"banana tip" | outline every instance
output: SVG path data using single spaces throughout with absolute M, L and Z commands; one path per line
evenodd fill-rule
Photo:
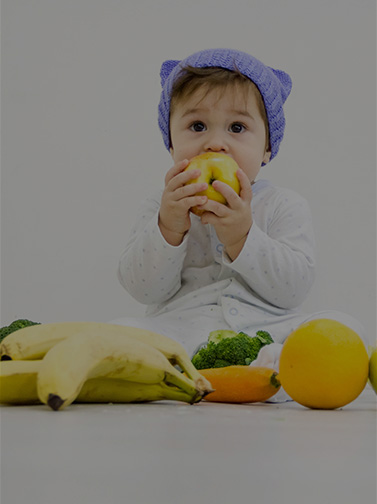
M 199 390 L 205 395 L 206 395 L 209 393 L 214 391 L 210 382 L 203 376 L 200 376 L 196 381 L 196 385 Z
M 48 406 L 50 406 L 54 411 L 58 411 L 61 407 L 63 405 L 64 401 L 61 397 L 55 394 L 49 394 L 47 402 Z

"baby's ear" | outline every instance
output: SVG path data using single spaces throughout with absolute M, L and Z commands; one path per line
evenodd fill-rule
M 271 150 L 267 151 L 266 151 L 262 161 L 263 165 L 265 165 L 270 161 L 271 157 Z
M 163 63 L 160 70 L 161 87 L 162 86 L 163 87 L 166 80 L 170 74 L 171 72 L 180 62 L 179 60 L 168 60 L 164 62 Z

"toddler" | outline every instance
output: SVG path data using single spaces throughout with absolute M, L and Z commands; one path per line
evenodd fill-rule
M 336 319 L 352 328 L 363 338 L 363 329 L 357 321 L 344 313 L 325 311 L 309 315 L 300 312 L 299 308 L 312 286 L 315 272 L 315 246 L 311 214 L 305 199 L 290 189 L 278 187 L 258 177 L 262 167 L 275 158 L 283 138 L 285 123 L 283 105 L 291 90 L 291 79 L 287 73 L 269 67 L 249 54 L 232 49 L 212 49 L 198 52 L 181 61 L 166 60 L 161 67 L 162 92 L 158 110 L 158 121 L 165 145 L 172 157 L 173 165 L 166 174 L 164 187 L 142 204 L 119 264 L 119 281 L 136 300 L 146 305 L 146 316 L 142 318 L 121 318 L 111 322 L 136 326 L 162 333 L 181 342 L 191 356 L 206 341 L 211 330 L 222 329 L 241 330 L 253 337 L 257 330 L 267 330 L 277 344 L 264 347 L 256 363 L 277 368 L 281 345 L 291 331 L 304 322 L 316 318 Z M 223 153 L 234 159 L 240 167 L 237 173 L 241 188 L 240 195 L 218 180 L 212 186 L 225 197 L 227 204 L 222 204 L 196 194 L 208 187 L 201 183 L 185 184 L 199 175 L 196 171 L 184 171 L 192 157 L 207 152 Z M 200 217 L 189 211 L 195 205 L 205 212 Z

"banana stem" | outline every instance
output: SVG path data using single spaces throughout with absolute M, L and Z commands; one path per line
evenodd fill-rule
M 201 394 L 197 392 L 194 396 L 181 389 L 174 386 L 169 385 L 165 383 L 161 383 L 161 387 L 164 392 L 166 399 L 177 401 L 180 401 L 192 404 L 200 401 L 202 398 Z
M 203 395 L 203 397 L 209 393 L 214 391 L 211 384 L 193 365 L 191 361 L 188 356 L 182 355 L 181 354 L 175 356 L 171 361 L 173 365 L 178 365 L 185 373 L 190 379 L 194 381 L 196 387 Z
M 174 368 L 172 368 L 172 371 L 166 373 L 164 381 L 167 385 L 175 385 L 180 389 L 184 391 L 192 397 L 192 402 L 198 402 L 206 393 L 198 389 L 195 384 L 194 381 L 189 378 L 182 373 L 181 373 Z

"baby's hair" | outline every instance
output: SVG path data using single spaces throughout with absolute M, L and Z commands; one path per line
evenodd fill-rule
M 251 89 L 256 98 L 259 111 L 264 122 L 266 133 L 266 150 L 270 150 L 269 143 L 269 126 L 265 107 L 262 96 L 259 91 L 258 87 L 247 77 L 237 70 L 239 69 L 230 70 L 220 67 L 199 67 L 185 66 L 181 71 L 173 85 L 171 95 L 170 116 L 178 102 L 187 100 L 199 89 L 203 89 L 204 93 L 202 99 L 213 89 L 219 89 L 224 91 L 230 86 L 237 86 L 240 90 L 244 92 L 245 102 Z

